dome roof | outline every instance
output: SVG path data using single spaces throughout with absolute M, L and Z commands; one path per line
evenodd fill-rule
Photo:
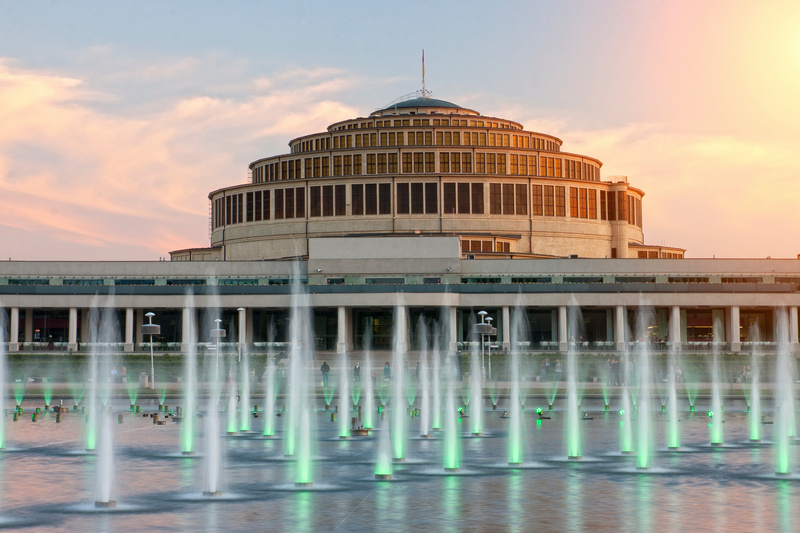
M 409 99 L 397 101 L 383 108 L 371 113 L 371 115 L 377 115 L 394 112 L 407 109 L 429 108 L 450 109 L 454 111 L 460 110 L 470 114 L 479 114 L 473 111 L 448 101 L 422 96 L 417 96 Z

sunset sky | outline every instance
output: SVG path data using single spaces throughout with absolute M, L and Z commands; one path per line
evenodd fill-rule
M 800 252 L 800 2 L 656 1 L 357 2 L 61 1 L 17 2 L 0 0 L 0 260 L 156 260 L 174 249 L 209 246 L 209 191 L 246 181 L 249 162 L 288 151 L 288 140 L 324 129 L 332 122 L 365 115 L 421 87 L 421 50 L 425 48 L 426 86 L 435 96 L 489 115 L 520 121 L 527 129 L 554 134 L 564 141 L 563 150 L 600 158 L 603 179 L 622 174 L 644 192 L 645 242 L 687 248 L 687 257 L 796 257 Z

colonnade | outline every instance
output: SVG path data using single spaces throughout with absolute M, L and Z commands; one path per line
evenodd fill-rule
M 742 350 L 740 315 L 740 306 L 730 306 L 713 310 L 714 321 L 723 325 L 726 345 L 731 352 L 738 352 Z M 9 312 L 9 327 L 8 352 L 20 352 L 20 314 L 24 312 L 24 338 L 29 342 L 33 337 L 34 309 L 28 308 L 10 307 Z M 124 311 L 124 319 L 122 351 L 133 352 L 135 345 L 147 340 L 142 338 L 141 326 L 145 321 L 146 309 L 127 307 Z M 352 351 L 354 335 L 352 307 L 338 306 L 336 352 Z M 77 350 L 79 322 L 81 339 L 89 339 L 88 309 L 69 307 L 67 350 Z M 626 328 L 626 306 L 618 305 L 606 308 L 613 310 L 613 343 L 616 351 L 622 351 L 629 340 Z M 668 339 L 686 341 L 686 309 L 679 306 L 669 306 Z M 568 330 L 568 305 L 559 305 L 556 312 L 557 319 L 552 331 L 557 332 L 557 347 L 559 351 L 567 351 L 570 342 Z M 253 340 L 253 308 L 238 308 L 238 334 L 235 343 L 250 344 Z M 452 353 L 457 349 L 458 329 L 456 306 L 447 306 L 449 349 Z M 798 307 L 787 307 L 789 327 L 789 342 L 793 351 L 798 352 Z M 502 306 L 500 310 L 501 344 L 504 349 L 509 349 L 511 306 Z M 186 326 L 190 322 L 192 309 L 183 308 L 181 342 L 181 349 L 198 340 L 190 338 L 192 334 Z

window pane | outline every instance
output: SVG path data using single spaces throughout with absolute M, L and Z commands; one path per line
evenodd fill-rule
M 365 184 L 365 215 L 373 215 L 377 214 L 377 184 Z
M 528 215 L 528 209 L 527 185 L 523 184 L 516 184 L 515 187 L 515 199 L 516 207 L 515 211 L 516 215 Z
M 294 195 L 294 188 L 284 189 L 285 203 L 285 219 L 294 218 L 295 214 L 294 203 L 295 198 Z
M 391 183 L 382 183 L 378 185 L 379 193 L 379 214 L 391 214 Z
M 455 203 L 456 192 L 455 194 L 456 187 L 456 183 L 443 183 L 443 214 L 451 214 L 455 213 Z
M 515 207 L 514 196 L 514 184 L 502 184 L 502 194 L 503 214 L 508 215 L 513 215 Z
M 434 214 L 438 212 L 438 196 L 437 183 L 433 182 L 434 183 L 425 183 L 425 214 Z
M 335 196 L 335 216 L 346 216 L 346 187 L 343 183 L 342 185 L 336 185 L 334 190 Z
M 321 188 L 318 186 L 311 186 L 310 189 L 310 217 L 319 217 L 321 214 Z
M 409 214 L 410 210 L 409 197 L 409 183 L 397 183 L 396 187 L 397 189 L 397 214 Z
M 457 188 L 457 212 L 460 214 L 470 214 L 470 183 L 458 183 Z
M 333 216 L 333 185 L 326 185 L 322 187 L 322 216 Z
M 484 214 L 484 190 L 483 183 L 471 183 L 471 194 L 472 208 L 471 210 L 472 214 Z
M 363 184 L 353 184 L 351 187 L 351 195 L 352 215 L 364 215 L 363 202 Z
M 411 183 L 411 214 L 422 214 L 424 211 L 423 184 L 421 183 Z
M 502 214 L 502 207 L 501 184 L 493 183 L 490 186 L 490 214 Z

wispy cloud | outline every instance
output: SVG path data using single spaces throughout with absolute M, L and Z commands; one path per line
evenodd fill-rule
M 92 80 L 24 69 L 7 60 L 0 60 L 0 121 L 5 125 L 0 130 L 0 225 L 7 227 L 1 251 L 18 259 L 154 259 L 173 249 L 208 245 L 208 191 L 245 181 L 249 161 L 281 150 L 264 147 L 284 145 L 288 139 L 353 115 L 355 111 L 335 99 L 353 83 L 346 73 L 330 69 L 295 71 L 276 75 L 276 81 L 243 96 L 210 96 L 200 86 L 195 93 L 165 103 L 150 113 L 135 117 L 98 105 L 124 96 L 91 90 Z M 198 59 L 187 58 L 150 66 L 142 75 L 167 76 L 198 67 Z M 33 231 L 39 236 L 37 246 L 18 245 L 27 242 L 14 236 Z M 241 85 L 259 84 L 258 80 L 240 80 Z M 65 251 L 59 244 L 72 243 Z M 135 249 L 135 258 L 125 252 Z M 94 53 L 112 53 L 103 49 Z

